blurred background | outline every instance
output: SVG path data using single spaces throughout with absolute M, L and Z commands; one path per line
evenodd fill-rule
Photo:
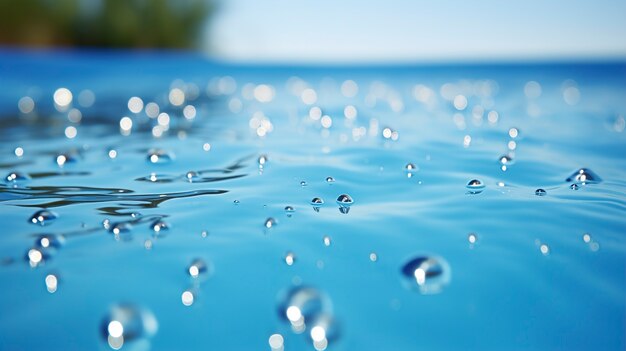
M 167 48 L 199 51 L 217 58 L 233 61 L 309 62 L 401 62 L 531 60 L 571 60 L 626 59 L 626 22 L 622 18 L 626 12 L 626 0 L 600 0 L 589 2 L 518 0 L 504 2 L 493 0 L 457 1 L 448 0 L 434 1 L 391 0 L 371 2 L 351 0 L 116 0 L 0 0 L 0 46 L 39 47 Z

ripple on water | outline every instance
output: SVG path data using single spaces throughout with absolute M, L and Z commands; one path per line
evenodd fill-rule
M 596 173 L 591 170 L 587 168 L 581 168 L 571 174 L 565 181 L 567 182 L 584 183 L 582 184 L 589 183 L 598 183 L 602 181 L 600 177 Z

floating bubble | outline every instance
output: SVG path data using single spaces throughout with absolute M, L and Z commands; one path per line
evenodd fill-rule
M 103 337 L 111 348 L 116 350 L 121 348 L 126 344 L 132 345 L 134 343 L 142 341 L 146 342 L 155 335 L 158 329 L 158 323 L 154 315 L 149 310 L 140 308 L 131 304 L 120 304 L 112 307 L 108 313 L 104 318 L 101 325 L 101 332 Z
M 119 222 L 115 223 L 111 223 L 109 230 L 112 233 L 116 235 L 128 233 L 130 233 L 133 227 L 131 223 L 125 222 Z
M 47 210 L 43 209 L 45 210 L 40 210 L 36 212 L 30 217 L 29 222 L 34 224 L 38 224 L 42 226 L 45 226 L 50 224 L 54 222 L 59 216 L 58 214 L 52 211 Z
M 550 250 L 549 246 L 545 244 L 541 244 L 540 247 L 540 252 L 545 256 L 549 255 L 550 251 Z
M 330 308 L 328 299 L 320 293 L 316 288 L 306 286 L 295 287 L 288 291 L 283 301 L 279 306 L 278 310 L 280 317 L 288 321 L 296 332 L 301 332 L 305 330 L 307 322 L 312 322 L 318 316 Z
M 324 350 L 328 347 L 329 343 L 337 339 L 339 335 L 339 331 L 338 324 L 330 313 L 321 313 L 315 317 L 315 318 L 310 324 L 310 330 L 309 335 L 313 344 L 314 348 L 318 351 Z
M 152 222 L 150 226 L 155 236 L 159 236 L 163 234 L 163 232 L 168 231 L 169 231 L 170 227 L 170 225 L 166 222 L 160 219 L 153 222 Z
M 41 264 L 47 259 L 49 258 L 49 256 L 45 251 L 40 248 L 32 248 L 27 251 L 26 258 L 28 261 L 31 267 L 36 267 Z
M 587 183 L 598 183 L 602 181 L 600 177 L 595 173 L 591 170 L 586 168 L 581 168 L 576 171 L 566 179 L 566 182 Z
M 35 241 L 35 246 L 39 248 L 45 249 L 54 248 L 59 249 L 65 242 L 65 237 L 61 235 L 51 234 L 44 234 L 37 237 Z
M 171 162 L 173 159 L 173 155 L 163 150 L 159 149 L 153 149 L 148 152 L 147 159 L 147 161 L 153 164 L 163 164 Z
M 4 179 L 5 183 L 15 184 L 19 184 L 27 182 L 31 180 L 31 178 L 28 174 L 19 172 L 10 172 L 10 173 L 6 175 Z
M 485 187 L 485 184 L 481 181 L 477 179 L 473 179 L 468 182 L 468 183 L 466 187 L 468 189 L 468 193 L 473 194 L 478 194 L 482 192 Z
M 264 225 L 267 229 L 269 229 L 277 225 L 277 221 L 274 218 L 270 217 L 266 219 Z
M 288 252 L 285 256 L 284 260 L 287 265 L 290 266 L 294 264 L 295 263 L 296 257 L 294 253 L 292 252 Z
M 58 288 L 58 278 L 56 275 L 52 274 L 48 274 L 45 278 L 45 283 L 47 291 L 52 294 L 56 292 Z
M 509 155 L 501 155 L 499 159 L 500 164 L 505 165 L 509 165 L 513 163 L 513 158 Z
M 514 127 L 512 128 L 510 128 L 508 132 L 510 138 L 514 139 L 518 137 L 519 135 L 520 134 L 518 129 Z
M 201 177 L 197 172 L 193 171 L 188 171 L 185 175 L 185 179 L 190 183 L 199 181 L 201 178 Z
M 538 196 L 543 196 L 547 195 L 547 194 L 546 190 L 542 189 L 543 188 L 538 188 L 537 190 L 536 188 L 535 195 Z
M 257 160 L 259 167 L 263 167 L 268 161 L 268 157 L 265 155 L 260 155 Z
M 55 158 L 55 162 L 59 167 L 63 167 L 64 165 L 77 162 L 77 158 L 70 154 L 64 153 L 60 154 L 58 154 Z
M 349 206 L 353 204 L 354 202 L 350 195 L 346 194 L 342 194 L 337 198 L 336 202 L 342 206 Z
M 303 187 L 307 186 L 307 182 L 305 181 L 301 181 L 300 184 L 301 187 Z
M 184 306 L 191 306 L 194 302 L 195 298 L 193 292 L 189 290 L 185 290 L 182 294 L 181 296 L 181 300 Z
M 369 257 L 370 261 L 375 262 L 378 260 L 378 256 L 377 253 L 373 252 L 372 251 L 369 255 Z
M 208 273 L 208 266 L 204 260 L 197 258 L 198 259 L 194 259 L 187 269 L 188 274 L 193 278 L 197 278 Z
M 324 200 L 322 198 L 316 197 L 312 199 L 310 203 L 315 206 L 319 206 L 324 204 Z
M 291 217 L 295 211 L 294 207 L 290 206 L 286 206 L 284 209 L 285 213 L 286 213 L 287 217 Z
M 415 172 L 419 170 L 419 167 L 412 163 L 407 163 L 404 168 L 406 172 Z
M 410 260 L 401 268 L 401 272 L 407 286 L 412 289 L 416 290 L 425 295 L 440 293 L 445 286 L 450 283 L 450 268 L 448 264 L 443 258 L 431 256 L 419 256 Z
M 585 243 L 590 243 L 592 239 L 591 235 L 587 233 L 583 234 L 582 238 Z
M 335 182 L 335 179 L 333 177 L 329 176 L 327 177 L 326 177 L 325 181 L 330 184 Z
M 575 184 L 572 184 L 570 185 L 570 189 L 574 190 L 578 190 L 579 189 L 579 185 L 574 183 Z
M 332 241 L 331 237 L 329 236 L 324 236 L 323 238 L 323 242 L 326 247 L 330 246 Z
M 468 237 L 468 242 L 471 244 L 475 244 L 477 240 L 477 235 L 474 233 L 469 233 L 467 239 Z
M 268 341 L 271 349 L 273 351 L 280 351 L 284 350 L 284 339 L 282 335 L 278 334 L 274 334 L 270 336 Z

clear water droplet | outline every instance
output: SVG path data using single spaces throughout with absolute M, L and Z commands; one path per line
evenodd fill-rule
M 330 184 L 335 182 L 335 179 L 333 177 L 329 176 L 327 177 L 326 177 L 325 181 Z
M 592 239 L 591 235 L 588 233 L 584 233 L 586 234 L 583 234 L 582 238 L 585 243 L 590 243 Z
M 36 267 L 45 262 L 49 257 L 49 255 L 43 249 L 39 248 L 32 248 L 28 250 L 26 255 L 26 259 L 29 263 L 32 268 Z
M 287 216 L 287 217 L 291 217 L 295 211 L 294 207 L 289 205 L 287 206 L 285 206 L 284 210 Z
M 59 167 L 63 167 L 64 165 L 77 162 L 77 158 L 74 156 L 70 154 L 66 153 L 61 153 L 56 156 L 54 161 Z
M 52 248 L 57 249 L 61 247 L 65 243 L 65 239 L 63 235 L 49 234 L 44 234 L 37 237 L 35 241 L 35 246 L 44 249 L 48 249 Z
M 235 200 L 232 202 L 236 205 L 237 205 L 241 202 L 239 200 Z
M 115 223 L 111 223 L 109 230 L 112 233 L 116 235 L 128 233 L 130 233 L 133 227 L 131 223 L 125 222 L 119 222 Z
M 520 133 L 519 129 L 514 127 L 512 128 L 510 128 L 508 132 L 510 138 L 514 139 L 518 137 L 519 137 Z
M 134 305 L 125 303 L 113 306 L 103 320 L 101 326 L 101 334 L 110 347 L 116 350 L 121 348 L 125 345 L 132 345 L 141 341 L 148 342 L 150 338 L 154 336 L 158 330 L 158 323 L 156 318 L 152 312 Z
M 5 183 L 12 184 L 20 184 L 25 183 L 31 180 L 31 178 L 28 174 L 19 172 L 11 172 L 6 175 L 4 179 Z
M 330 308 L 328 299 L 319 291 L 315 288 L 307 286 L 298 286 L 289 290 L 279 306 L 278 311 L 280 317 L 288 321 L 295 332 L 300 333 L 304 331 L 308 322 L 313 322 L 315 318 Z
M 545 256 L 549 255 L 550 254 L 550 250 L 549 246 L 545 244 L 541 244 L 540 247 L 540 252 Z
M 570 187 L 570 189 L 574 190 L 578 190 L 580 186 L 577 184 L 571 184 Z
M 598 183 L 602 181 L 600 177 L 596 173 L 589 169 L 585 168 L 581 168 L 576 171 L 566 179 L 566 182 L 573 182 L 585 184 L 586 183 Z
M 475 233 L 472 233 L 468 234 L 468 242 L 471 244 L 475 244 L 477 240 L 477 235 Z
M 481 181 L 477 179 L 473 179 L 468 182 L 468 183 L 466 187 L 468 189 L 468 193 L 473 194 L 478 194 L 482 192 L 485 187 L 485 184 Z
M 509 155 L 503 155 L 499 157 L 499 161 L 501 165 L 509 165 L 513 164 L 513 158 Z
M 58 214 L 52 211 L 47 210 L 43 209 L 45 210 L 40 210 L 36 212 L 30 217 L 29 222 L 33 224 L 37 224 L 43 226 L 49 225 L 50 224 L 54 222 L 59 216 Z
M 450 281 L 450 268 L 447 262 L 442 257 L 428 256 L 419 256 L 406 262 L 401 269 L 401 272 L 407 287 L 418 291 L 422 294 L 438 294 Z
M 323 199 L 318 197 L 316 197 L 311 200 L 311 204 L 315 206 L 323 205 L 324 203 Z
M 542 189 L 543 188 L 538 188 L 537 190 L 536 188 L 535 195 L 539 196 L 543 196 L 547 195 L 547 194 L 546 190 Z
M 270 217 L 266 219 L 264 225 L 267 229 L 269 229 L 277 225 L 277 221 L 274 218 Z
M 292 266 L 295 262 L 296 258 L 295 254 L 291 252 L 288 252 L 285 256 L 284 260 L 285 262 L 288 266 Z
M 197 278 L 204 275 L 208 274 L 208 266 L 204 260 L 198 258 L 193 260 L 189 266 L 187 267 L 187 271 L 189 275 L 193 278 Z
M 343 206 L 349 206 L 353 204 L 354 202 L 350 195 L 346 194 L 342 194 L 336 199 L 337 203 Z
M 303 180 L 304 181 L 300 181 L 300 186 L 303 187 L 307 186 L 307 182 Z
M 153 236 L 157 237 L 158 236 L 163 236 L 165 232 L 170 230 L 170 225 L 166 222 L 160 219 L 153 222 L 152 222 L 150 226 L 153 232 Z
M 58 288 L 59 279 L 58 278 L 55 274 L 49 274 L 45 277 L 44 281 L 46 286 L 47 291 L 52 294 L 56 292 Z
M 163 164 L 170 163 L 173 159 L 173 155 L 163 150 L 159 149 L 153 149 L 148 152 L 147 159 L 148 162 L 154 164 Z
M 192 291 L 190 290 L 185 290 L 181 295 L 181 302 L 182 302 L 184 306 L 190 306 L 194 303 L 195 297 Z
M 189 171 L 185 174 L 185 178 L 188 182 L 193 183 L 191 182 L 196 182 L 201 179 L 200 175 L 197 172 L 193 171 Z
M 419 170 L 419 167 L 412 163 L 407 163 L 405 166 L 405 171 L 408 172 L 415 172 Z
M 332 241 L 331 237 L 329 236 L 324 236 L 323 238 L 323 242 L 326 247 L 330 246 Z
M 283 351 L 284 349 L 284 339 L 282 335 L 280 334 L 274 334 L 269 337 L 268 342 L 272 351 Z
M 259 156 L 257 160 L 259 167 L 263 167 L 268 161 L 268 156 L 263 154 Z
M 372 251 L 369 255 L 369 257 L 370 261 L 375 262 L 378 260 L 378 256 L 377 253 L 373 252 Z
M 209 232 L 205 230 L 201 231 L 201 236 L 202 238 L 206 238 L 209 234 Z

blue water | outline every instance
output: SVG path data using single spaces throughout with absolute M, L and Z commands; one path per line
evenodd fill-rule
M 215 62 L 194 55 L 170 53 L 84 52 L 26 52 L 5 49 L 0 52 L 0 219 L 0 350 L 207 350 L 551 350 L 622 350 L 626 348 L 626 132 L 626 63 L 583 63 L 325 67 L 246 66 Z M 128 102 L 133 95 L 143 101 L 140 112 L 130 112 Z M 148 108 L 149 101 L 158 104 L 161 117 Z M 344 193 L 354 201 L 336 202 Z M 583 168 L 582 177 L 565 180 Z M 479 187 L 465 187 L 475 179 Z

